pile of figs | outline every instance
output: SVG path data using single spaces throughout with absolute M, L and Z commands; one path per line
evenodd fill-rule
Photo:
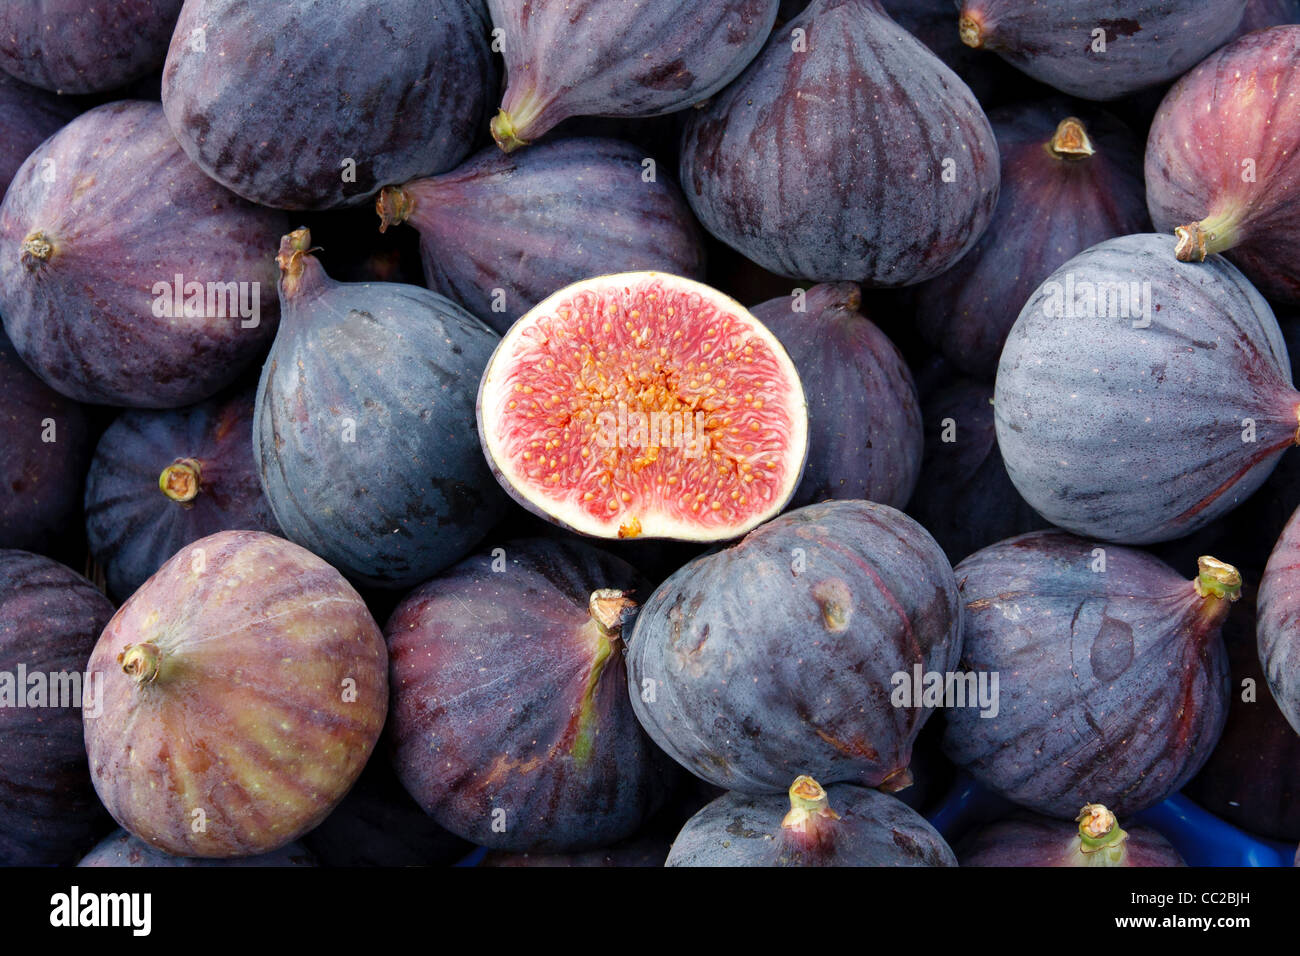
M 1294 860 L 1300 834 L 1300 452 L 1300 398 L 1291 357 L 1300 346 L 1300 4 L 1290 0 L 638 0 L 134 0 L 65 0 L 0 8 L 0 865 L 114 866 L 1175 866 Z

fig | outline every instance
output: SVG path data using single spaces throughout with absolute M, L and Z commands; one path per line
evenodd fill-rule
M 1028 533 L 987 547 L 966 558 L 954 569 L 965 605 L 961 666 L 965 673 L 999 675 L 997 712 L 988 716 L 968 707 L 948 710 L 943 748 L 951 760 L 1001 796 L 1043 814 L 1071 820 L 1090 799 L 1125 817 L 1152 806 L 1176 791 L 1202 767 L 1219 738 L 1228 708 L 1228 662 L 1220 632 L 1230 604 L 1238 598 L 1242 580 L 1237 570 L 1208 556 L 1200 558 L 1197 578 L 1188 582 L 1157 558 L 1135 549 L 1099 545 L 1057 530 Z
M 491 122 L 491 133 L 502 150 L 510 152 L 536 140 L 567 117 L 583 115 L 633 117 L 653 116 L 680 110 L 707 99 L 735 78 L 754 58 L 772 30 L 780 0 L 648 0 L 632 5 L 604 3 L 592 0 L 487 0 L 493 26 L 499 31 L 508 79 L 499 112 Z
M 86 533 L 91 554 L 104 571 L 110 592 L 122 600 L 128 597 L 171 556 L 195 540 L 226 529 L 281 533 L 261 486 L 252 451 L 253 388 L 241 388 L 211 400 L 179 410 L 157 411 L 133 410 L 120 415 L 102 434 L 87 476 L 85 501 Z
M 827 499 L 857 498 L 901 508 L 907 504 L 919 474 L 924 444 L 921 415 L 915 384 L 901 352 L 878 327 L 860 313 L 861 293 L 854 283 L 822 284 L 754 307 L 753 314 L 779 339 L 793 361 L 804 386 L 809 410 L 809 448 L 803 477 L 790 503 L 793 508 Z
M 1296 443 L 1300 396 L 1293 387 L 1285 343 L 1269 305 L 1235 267 L 1217 255 L 1200 264 L 1179 262 L 1166 236 L 1138 234 L 1101 242 L 1062 265 L 1027 301 L 1008 337 L 999 365 L 994 403 L 997 440 L 1012 482 L 1030 505 L 1052 524 L 1079 533 L 1129 545 L 1172 540 L 1204 526 L 1244 501 L 1266 479 L 1285 449 Z
M 102 802 L 121 826 L 153 847 L 174 855 L 210 858 L 247 857 L 280 849 L 322 822 L 356 780 L 379 737 L 387 709 L 387 667 L 382 635 L 359 596 L 339 573 L 313 554 L 281 538 L 255 531 L 225 531 L 199 540 L 169 559 L 117 612 L 99 638 L 86 670 L 103 681 L 102 714 L 84 713 L 85 742 L 93 781 Z
M 1097 0 L 1083 9 L 1071 0 L 959 0 L 960 14 L 958 25 L 960 40 L 972 48 L 992 51 L 1031 77 L 1071 95 L 1090 100 L 1110 100 L 1170 80 L 1185 72 L 1235 33 L 1244 12 L 1244 0 Z
M 1245 11 L 1236 35 L 1240 36 L 1253 31 L 1279 25 L 1300 23 L 1300 0 L 1246 0 Z
M 84 408 L 48 387 L 24 365 L 5 335 L 0 330 L 0 445 L 4 450 L 0 462 L 0 547 L 42 551 L 58 546 L 79 524 L 83 481 L 90 458 L 92 444 L 89 424 Z
M 420 287 L 391 283 L 338 283 L 329 278 L 314 255 L 309 230 L 299 229 L 282 238 L 279 257 L 282 322 L 259 382 L 253 426 L 255 458 L 270 505 L 285 534 L 357 581 L 376 587 L 410 588 L 464 557 L 490 529 L 505 503 L 481 455 L 474 430 L 474 389 L 498 338 L 476 318 L 441 296 Z
M 918 324 L 925 339 L 965 375 L 992 382 L 1005 338 L 1028 297 L 1053 271 L 1082 250 L 1110 238 L 1149 230 L 1139 143 L 1122 123 L 1100 110 L 1082 110 L 1060 97 L 994 111 L 990 116 L 1001 159 L 1001 191 L 992 220 L 972 250 L 953 268 L 917 288 L 915 302 Z
M 641 272 L 602 276 L 565 287 L 531 309 L 504 335 L 482 376 L 478 399 L 478 420 L 483 450 L 501 485 L 525 508 L 557 524 L 586 535 L 608 538 L 668 538 L 708 542 L 735 538 L 781 511 L 798 486 L 807 450 L 808 424 L 806 401 L 796 368 L 775 336 L 734 300 L 699 282 L 660 273 Z
M 649 587 L 629 565 L 582 542 L 525 538 L 473 556 L 412 592 L 395 611 L 387 624 L 393 694 L 390 734 L 394 765 L 407 790 L 441 826 L 479 845 L 517 852 L 563 853 L 602 848 L 632 835 L 661 806 L 672 780 L 672 766 L 641 731 L 632 711 L 623 660 L 623 630 L 636 611 L 635 596 Z
M 292 843 L 270 853 L 250 857 L 231 859 L 210 859 L 173 856 L 155 848 L 124 830 L 119 829 L 105 838 L 76 865 L 80 867 L 123 867 L 128 868 L 157 867 L 240 866 L 278 867 L 311 866 L 317 865 L 310 854 L 300 843 Z
M 783 793 L 800 770 L 828 783 L 849 782 L 898 790 L 910 783 L 907 771 L 913 743 L 929 714 L 920 693 L 899 695 L 900 680 L 909 682 L 915 672 L 946 672 L 956 664 L 960 649 L 961 607 L 952 570 L 937 544 L 914 520 L 887 506 L 865 501 L 841 500 L 806 506 L 768 522 L 731 547 L 692 561 L 662 584 L 646 602 L 633 629 L 627 658 L 633 706 L 641 723 L 659 746 L 697 776 L 725 789 L 751 793 Z
M 383 228 L 406 220 L 418 230 L 425 275 L 432 288 L 463 305 L 502 334 L 522 315 L 557 289 L 596 274 L 647 270 L 703 279 L 704 251 L 699 229 L 676 183 L 657 175 L 647 182 L 642 164 L 646 154 L 634 147 L 611 139 L 577 138 L 547 142 L 510 156 L 490 147 L 449 173 L 383 189 L 376 204 Z
M 797 19 L 775 32 L 760 56 L 739 78 L 688 120 L 683 140 L 680 182 L 696 215 L 712 234 L 767 270 L 793 278 L 858 281 L 870 286 L 905 286 L 928 279 L 948 269 L 973 246 L 991 218 L 998 196 L 998 151 L 993 131 L 969 88 L 925 46 L 886 16 L 876 0 L 815 0 Z
M 1270 556 L 1259 586 L 1257 636 L 1259 657 L 1273 698 L 1293 729 L 1300 734 L 1300 618 L 1295 611 L 1300 599 L 1300 583 L 1297 579 L 1300 562 L 1296 555 L 1300 547 L 1300 508 L 1287 523 Z
M 1187 865 L 1171 844 L 1157 832 L 1141 826 L 1121 828 L 1114 814 L 1101 804 L 1087 804 L 1079 812 L 1076 825 L 1023 812 L 985 827 L 969 837 L 958 848 L 959 865 L 966 867 L 1176 867 Z
M 162 65 L 183 0 L 118 0 L 108 3 L 91 0 L 24 0 L 0 5 L 0 69 L 25 82 L 44 89 L 62 93 L 86 93 L 106 91 L 129 84 Z
M 103 683 L 82 673 L 98 634 L 113 615 L 113 605 L 85 579 L 50 559 L 19 550 L 0 550 L 0 768 L 0 865 L 29 866 L 69 862 L 85 851 L 101 831 L 102 813 L 91 785 L 80 733 L 80 709 L 93 714 L 102 703 Z
M 1225 253 L 1268 298 L 1293 305 L 1300 304 L 1300 25 L 1288 25 L 1249 34 L 1214 53 L 1175 84 L 1163 100 L 1150 128 L 1145 161 L 1147 196 L 1153 222 L 1159 230 L 1176 232 L 1177 240 L 1171 240 L 1181 261 L 1201 262 L 1214 253 Z
M 4 73 L 0 73 L 0 198 L 2 198 L 15 174 L 23 162 L 42 142 L 76 116 L 80 110 L 73 102 L 43 90 L 24 84 Z
M 727 793 L 715 800 L 689 820 L 673 844 L 665 865 L 672 867 L 800 866 L 957 866 L 955 855 L 937 831 L 919 814 L 895 798 L 870 789 L 843 783 L 824 788 L 810 776 L 800 775 L 789 788 L 788 795 Z
M 177 147 L 157 104 L 123 101 L 102 106 L 79 116 L 39 147 L 22 165 L 0 207 L 0 310 L 6 331 L 23 360 L 55 390 L 83 402 L 152 408 L 175 407 L 201 401 L 225 387 L 258 358 L 275 330 L 278 309 L 263 293 L 274 279 L 274 265 L 261 253 L 284 230 L 281 215 L 249 205 L 208 180 Z
M 185 4 L 166 58 L 161 95 L 168 122 L 187 155 L 208 175 L 245 199 L 280 209 L 324 209 L 362 203 L 385 185 L 446 171 L 468 155 L 487 117 L 497 85 L 483 0 L 286 0 L 268 5 L 236 0 L 192 0 Z

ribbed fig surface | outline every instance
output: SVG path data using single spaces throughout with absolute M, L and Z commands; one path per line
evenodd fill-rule
M 1275 27 L 1245 36 L 1214 53 L 1175 84 L 1161 104 L 1150 130 L 1145 163 L 1148 204 L 1157 229 L 1178 232 L 1177 249 L 1180 260 L 1202 261 L 1207 254 L 1224 253 L 1272 300 L 1300 305 L 1300 25 Z
M 83 672 L 98 635 L 113 614 L 112 604 L 82 577 L 50 559 L 19 550 L 0 550 L 0 769 L 0 865 L 28 866 L 69 862 L 90 847 L 103 816 L 91 786 L 80 729 L 82 708 L 90 714 L 102 703 L 102 683 L 85 680 Z
M 211 397 L 257 359 L 275 329 L 278 311 L 273 294 L 274 266 L 265 252 L 284 230 L 281 215 L 251 206 L 210 181 L 177 147 L 158 104 L 122 101 L 93 109 L 68 124 L 23 163 L 0 207 L 0 311 L 6 331 L 20 355 L 51 387 L 79 401 L 135 407 L 175 407 Z
M 1258 607 L 1258 647 L 1260 660 L 1274 699 L 1293 728 L 1300 734 L 1300 509 L 1291 518 L 1274 548 L 1260 584 Z
M 890 507 L 869 502 L 844 500 L 811 505 L 768 522 L 731 547 L 693 561 L 663 583 L 645 604 L 632 633 L 628 658 L 633 707 L 650 736 L 683 766 L 717 786 L 749 793 L 785 792 L 792 776 L 804 771 L 827 783 L 846 782 L 897 789 L 906 786 L 911 747 L 929 712 L 919 701 L 892 701 L 895 674 L 951 670 L 960 649 L 960 602 L 951 569 L 935 541 L 914 521 Z
M 173 557 L 123 605 L 101 635 L 87 669 L 103 676 L 103 714 L 85 718 L 85 741 L 96 791 L 119 824 L 151 845 L 174 855 L 222 858 L 249 856 L 276 850 L 319 824 L 345 795 L 362 770 L 381 732 L 388 701 L 387 666 L 383 637 L 361 599 L 336 570 L 292 542 L 259 532 L 227 531 L 201 539 Z
M 292 843 L 272 852 L 250 857 L 230 859 L 217 859 L 174 856 L 152 846 L 126 831 L 119 829 L 105 838 L 88 854 L 78 862 L 76 866 L 89 868 L 118 867 L 126 868 L 240 866 L 281 867 L 315 866 L 312 856 L 300 843 Z
M 56 95 L 25 84 L 4 73 L 0 73 L 0 198 L 2 198 L 15 174 L 25 159 L 47 138 L 73 118 L 80 111 L 77 105 Z
M 497 339 L 486 326 L 455 304 L 423 288 L 393 283 L 338 283 L 329 278 L 313 254 L 310 232 L 302 228 L 283 238 L 280 252 L 282 325 L 262 372 L 253 427 L 255 459 L 273 511 L 286 536 L 321 556 L 353 579 L 380 587 L 410 587 L 452 564 L 470 551 L 498 518 L 505 501 L 482 458 L 474 428 L 475 389 Z
M 1098 801 L 1122 817 L 1154 805 L 1179 789 L 1205 762 L 1221 734 L 1228 705 L 1228 661 L 1219 631 L 1242 582 L 1235 568 L 1202 557 L 1198 577 L 1191 582 L 1152 556 L 1133 549 L 1099 545 L 1056 530 L 1026 534 L 985 548 L 962 561 L 955 570 L 965 608 L 961 670 L 1000 676 L 998 713 L 987 717 L 968 707 L 948 710 L 944 746 L 948 757 L 994 791 L 1040 813 L 1072 820 L 1086 802 Z
M 427 283 L 503 333 L 525 312 L 558 289 L 592 275 L 633 271 L 657 271 L 703 279 L 704 253 L 700 231 L 676 183 L 660 170 L 647 182 L 644 151 L 617 140 L 579 137 L 545 142 L 509 156 L 491 146 L 449 173 L 385 189 L 377 203 L 383 227 L 405 220 L 419 230 L 421 252 Z
M 986 826 L 967 838 L 957 848 L 960 865 L 964 867 L 1174 867 L 1186 865 L 1172 845 L 1156 831 L 1141 826 L 1121 827 L 1111 812 L 1102 805 L 1089 804 L 1080 813 L 1077 825 L 1024 812 Z
M 848 784 L 833 785 L 824 789 L 811 777 L 801 776 L 790 786 L 788 795 L 727 793 L 704 808 L 687 822 L 669 853 L 666 866 L 721 867 L 750 866 L 957 866 L 955 856 L 941 836 L 923 817 L 897 799 L 877 791 Z
M 1219 256 L 1198 264 L 1177 261 L 1169 237 L 1143 233 L 1102 242 L 1065 263 L 1029 298 L 1009 335 L 1000 360 L 994 401 L 997 438 L 1010 478 L 1029 504 L 1053 524 L 1076 532 L 1123 543 L 1149 543 L 1178 537 L 1205 525 L 1242 502 L 1264 481 L 1282 453 L 1296 441 L 1300 398 L 1293 387 L 1284 340 L 1269 305 L 1237 269 Z
M 563 288 L 530 310 L 505 335 L 484 372 L 478 397 L 478 423 L 484 451 L 502 486 L 526 508 L 559 525 L 589 535 L 608 538 L 670 538 L 698 541 L 731 540 L 781 511 L 797 487 L 807 451 L 809 413 L 797 370 L 777 338 L 737 302 L 700 282 L 661 273 L 640 272 L 602 276 Z
M 586 544 L 527 538 L 472 557 L 408 595 L 387 623 L 393 698 L 390 731 L 395 768 L 410 793 L 440 825 L 477 844 L 516 851 L 566 852 L 600 848 L 632 835 L 664 799 L 673 767 L 642 732 L 632 711 L 623 660 L 622 630 L 648 586 L 630 566 Z
M 184 150 L 201 169 L 235 193 L 261 204 L 284 209 L 324 209 L 362 202 L 385 185 L 448 170 L 468 154 L 487 119 L 496 84 L 483 0 L 287 0 L 268 5 L 236 0 L 192 0 L 183 7 L 163 73 L 162 98 L 169 123 Z
M 1177 77 L 1233 35 L 1243 16 L 1244 0 L 1095 0 L 1083 6 L 1070 0 L 958 0 L 960 37 L 968 46 L 993 51 L 1030 76 L 1072 95 L 1091 100 L 1109 100 Z
M 169 558 L 187 544 L 225 529 L 281 533 L 264 493 L 251 451 L 255 393 L 251 387 L 241 388 L 185 409 L 161 411 L 129 410 L 114 421 L 101 437 L 88 473 L 85 501 L 86 533 L 91 553 L 104 570 L 110 591 L 125 600 Z
M 930 278 L 950 267 L 975 243 L 991 217 L 998 195 L 998 153 L 993 131 L 970 90 L 930 50 L 883 14 L 876 0 L 815 0 L 798 18 L 775 32 L 760 56 L 739 78 L 690 119 L 684 134 L 680 181 L 694 210 L 710 233 L 772 272 L 796 278 L 859 281 L 872 286 L 904 286 Z
M 775 19 L 780 0 L 647 0 L 634 4 L 613 4 L 600 0 L 487 0 L 494 27 L 500 30 L 507 77 L 501 108 L 490 127 L 499 146 L 508 152 L 534 141 L 568 116 L 650 116 L 679 110 L 710 97 L 738 75 L 760 50 Z

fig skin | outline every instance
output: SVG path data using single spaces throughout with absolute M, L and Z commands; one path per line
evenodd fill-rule
M 785 792 L 793 775 L 804 772 L 828 783 L 847 782 L 897 789 L 905 788 L 912 746 L 930 711 L 922 706 L 895 706 L 891 700 L 891 677 L 899 672 L 952 670 L 960 653 L 961 605 L 950 565 L 927 531 L 899 511 L 873 502 L 846 500 L 810 505 L 769 521 L 732 546 L 693 561 L 664 582 L 646 602 L 632 632 L 627 661 L 633 708 L 654 742 L 690 771 L 721 788 L 750 793 Z
M 0 69 L 29 84 L 58 93 L 93 93 L 116 89 L 142 77 L 162 65 L 183 0 L 116 0 L 106 3 L 89 0 L 27 0 L 0 5 Z
M 602 588 L 631 595 L 648 592 L 648 585 L 629 565 L 581 542 L 528 538 L 476 555 L 412 592 L 387 622 L 393 696 L 389 733 L 394 766 L 411 796 L 441 825 L 476 844 L 516 852 L 566 853 L 602 848 L 632 835 L 662 805 L 676 770 L 643 733 L 630 707 L 619 629 L 632 606 L 612 617 L 607 635 L 593 616 L 592 595 Z
M 988 825 L 966 838 L 956 849 L 962 867 L 1064 867 L 1087 866 L 1154 867 L 1184 867 L 1186 863 L 1171 844 L 1157 832 L 1141 825 L 1122 829 L 1124 837 L 1111 854 L 1104 849 L 1091 853 L 1080 852 L 1080 825 L 1020 811 L 1007 818 Z
M 828 499 L 866 499 L 901 509 L 908 503 L 919 474 L 924 444 L 920 406 L 912 376 L 901 353 L 881 330 L 861 313 L 861 292 L 853 282 L 815 285 L 799 297 L 784 296 L 754 307 L 751 312 L 779 338 L 797 368 L 809 406 L 809 447 L 803 476 L 788 507 L 797 507 Z
M 510 156 L 491 146 L 451 172 L 384 190 L 376 204 L 384 227 L 405 220 L 418 229 L 425 276 L 431 288 L 460 304 L 502 334 L 523 314 L 558 289 L 594 275 L 634 271 L 660 271 L 702 280 L 705 256 L 700 231 L 676 183 L 662 172 L 650 183 L 642 181 L 644 153 L 632 146 L 610 139 L 578 138 L 544 142 Z
M 105 629 L 86 667 L 104 676 L 103 714 L 85 719 L 85 744 L 97 793 L 120 825 L 152 846 L 178 856 L 222 858 L 251 856 L 276 850 L 317 826 L 339 803 L 360 774 L 379 737 L 388 705 L 387 664 L 382 635 L 359 596 L 335 569 L 292 542 L 260 532 L 226 531 L 204 538 L 174 556 L 125 603 Z
M 806 777 L 799 777 L 791 791 L 805 781 L 812 783 L 809 792 L 822 794 L 820 800 L 810 801 L 817 809 L 805 810 L 802 817 L 797 796 L 770 794 L 755 796 L 732 792 L 719 797 L 692 817 L 675 840 L 665 865 L 671 867 L 800 866 L 957 866 L 957 861 L 950 847 L 926 820 L 895 797 L 851 784 L 837 784 L 824 789 Z
M 0 308 L 6 331 L 23 360 L 54 389 L 82 402 L 148 408 L 176 407 L 203 400 L 233 382 L 244 369 L 256 361 L 275 330 L 279 309 L 272 294 L 275 267 L 264 252 L 284 230 L 281 214 L 251 206 L 208 180 L 175 144 L 158 104 L 123 101 L 102 106 L 77 117 L 25 160 L 0 207 Z M 154 313 L 160 301 L 171 305 L 176 274 L 186 283 L 247 283 L 259 293 L 257 314 L 245 320 L 227 296 L 227 316 L 167 318 Z M 58 171 L 51 182 L 44 181 L 50 169 Z M 160 295 L 154 288 L 162 283 L 169 291 Z
M 1296 578 L 1300 564 L 1300 509 L 1296 510 L 1285 527 L 1273 550 L 1260 583 L 1258 605 L 1257 635 L 1259 658 L 1274 700 L 1294 730 L 1300 734 L 1300 616 L 1296 615 L 1300 602 L 1300 581 Z
M 1300 0 L 1246 0 L 1245 12 L 1236 34 L 1233 39 L 1253 31 L 1279 25 L 1300 23 Z
M 1272 301 L 1300 306 L 1300 24 L 1251 33 L 1216 52 L 1177 82 L 1163 100 L 1150 129 L 1145 164 L 1147 195 L 1152 220 L 1160 231 L 1179 231 L 1175 243 L 1180 260 L 1201 261 L 1206 254 L 1223 253 Z M 1250 159 L 1252 177 L 1242 165 Z
M 50 559 L 20 550 L 0 550 L 0 670 L 12 683 L 0 697 L 0 767 L 0 866 L 28 866 L 68 863 L 86 850 L 101 832 L 105 817 L 92 789 L 81 734 L 81 714 L 77 706 L 51 707 L 64 684 L 57 675 L 82 673 L 98 635 L 113 614 L 113 605 L 84 578 Z M 39 673 L 47 676 L 45 706 L 32 707 L 30 677 Z M 83 680 L 81 704 L 93 710 L 101 688 Z M 29 683 L 18 683 L 18 666 L 24 667 Z M 16 706 L 16 695 L 24 695 L 25 706 Z
M 966 375 L 991 382 L 995 377 L 1004 341 L 1026 300 L 1053 271 L 1078 253 L 1108 238 L 1149 231 L 1140 143 L 1127 128 L 1110 114 L 1056 97 L 996 110 L 989 114 L 1001 159 L 1001 192 L 991 222 L 974 247 L 952 269 L 916 288 L 917 322 L 925 339 Z
M 387 185 L 449 170 L 468 154 L 486 125 L 497 82 L 483 0 L 289 0 L 268 5 L 236 0 L 193 0 L 185 4 L 168 52 L 162 80 L 162 101 L 168 120 L 184 152 L 208 175 L 243 198 L 278 209 L 321 210 L 361 203 Z M 195 51 L 191 37 L 202 30 L 206 49 Z
M 172 555 L 197 539 L 225 530 L 243 530 L 282 534 L 263 491 L 251 450 L 255 392 L 250 385 L 189 408 L 165 411 L 129 410 L 115 420 L 101 437 L 88 473 L 85 499 L 86 533 L 92 555 L 104 571 L 110 592 L 122 600 L 128 597 Z M 173 484 L 170 491 L 161 488 L 167 474 L 176 474 L 185 487 Z
M 956 25 L 966 45 L 994 52 L 1031 77 L 1068 94 L 1090 100 L 1111 100 L 1178 77 L 1235 34 L 1245 8 L 1244 0 L 1101 0 L 1082 8 L 1073 0 L 959 0 L 960 14 Z M 1105 52 L 1094 49 L 1094 30 L 1105 30 Z
M 1077 533 L 1126 544 L 1146 544 L 1174 539 L 1204 526 L 1237 506 L 1260 486 L 1296 438 L 1300 396 L 1293 387 L 1284 341 L 1270 307 L 1239 271 L 1221 256 L 1199 263 L 1177 262 L 1168 236 L 1141 234 L 1104 241 L 1063 264 L 1029 299 L 1008 336 L 999 365 L 994 404 L 998 444 L 1012 482 L 1030 505 L 1053 524 Z M 1086 310 L 1084 291 L 1118 283 L 1127 291 L 1137 282 L 1144 310 L 1129 306 L 1130 315 L 1060 316 L 1070 288 L 1075 289 L 1076 311 Z M 1112 308 L 1103 291 L 1098 312 L 1122 311 L 1118 296 Z
M 961 670 L 999 674 L 999 712 L 987 718 L 971 707 L 947 711 L 944 751 L 955 764 L 1007 799 L 1046 815 L 1072 820 L 1086 802 L 1098 801 L 1125 818 L 1172 795 L 1202 767 L 1220 738 L 1228 708 L 1228 659 L 1219 631 L 1242 580 L 1236 571 L 1207 565 L 1194 583 L 1140 550 L 1097 544 L 1053 529 L 1019 536 L 975 552 L 954 569 L 965 604 Z
M 300 843 L 291 843 L 273 852 L 250 857 L 231 859 L 206 859 L 174 856 L 151 846 L 125 830 L 119 829 L 103 840 L 76 865 L 81 868 L 211 867 L 216 866 L 297 867 L 317 865 L 311 854 Z
M 23 162 L 43 141 L 56 132 L 80 112 L 79 105 L 67 99 L 21 82 L 4 73 L 0 73 L 0 198 L 2 198 L 14 176 Z
M 509 152 L 535 141 L 567 117 L 576 116 L 648 117 L 673 112 L 704 101 L 729 83 L 755 58 L 773 26 L 780 0 L 646 0 L 634 6 L 613 4 L 600 0 L 486 0 L 494 28 L 501 30 L 507 77 L 501 108 L 490 127 L 500 148 Z
M 762 53 L 737 80 L 689 119 L 683 140 L 680 182 L 704 228 L 763 268 L 784 276 L 821 281 L 854 280 L 868 286 L 903 286 L 923 281 L 948 269 L 972 247 L 990 220 L 998 195 L 998 151 L 993 131 L 969 88 L 925 46 L 884 15 L 876 0 L 815 0 L 801 15 L 774 33 Z M 808 162 L 809 143 L 817 144 L 818 162 Z M 805 52 L 792 49 L 806 41 Z

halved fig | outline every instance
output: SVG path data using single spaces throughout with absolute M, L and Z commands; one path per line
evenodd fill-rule
M 631 272 L 588 279 L 560 290 L 523 315 L 502 339 L 486 369 L 478 394 L 478 422 L 485 455 L 502 486 L 527 509 L 576 532 L 603 538 L 643 537 L 706 541 L 733 539 L 782 511 L 799 483 L 807 451 L 808 423 L 806 399 L 794 364 L 776 337 L 739 303 L 702 283 L 662 273 Z

